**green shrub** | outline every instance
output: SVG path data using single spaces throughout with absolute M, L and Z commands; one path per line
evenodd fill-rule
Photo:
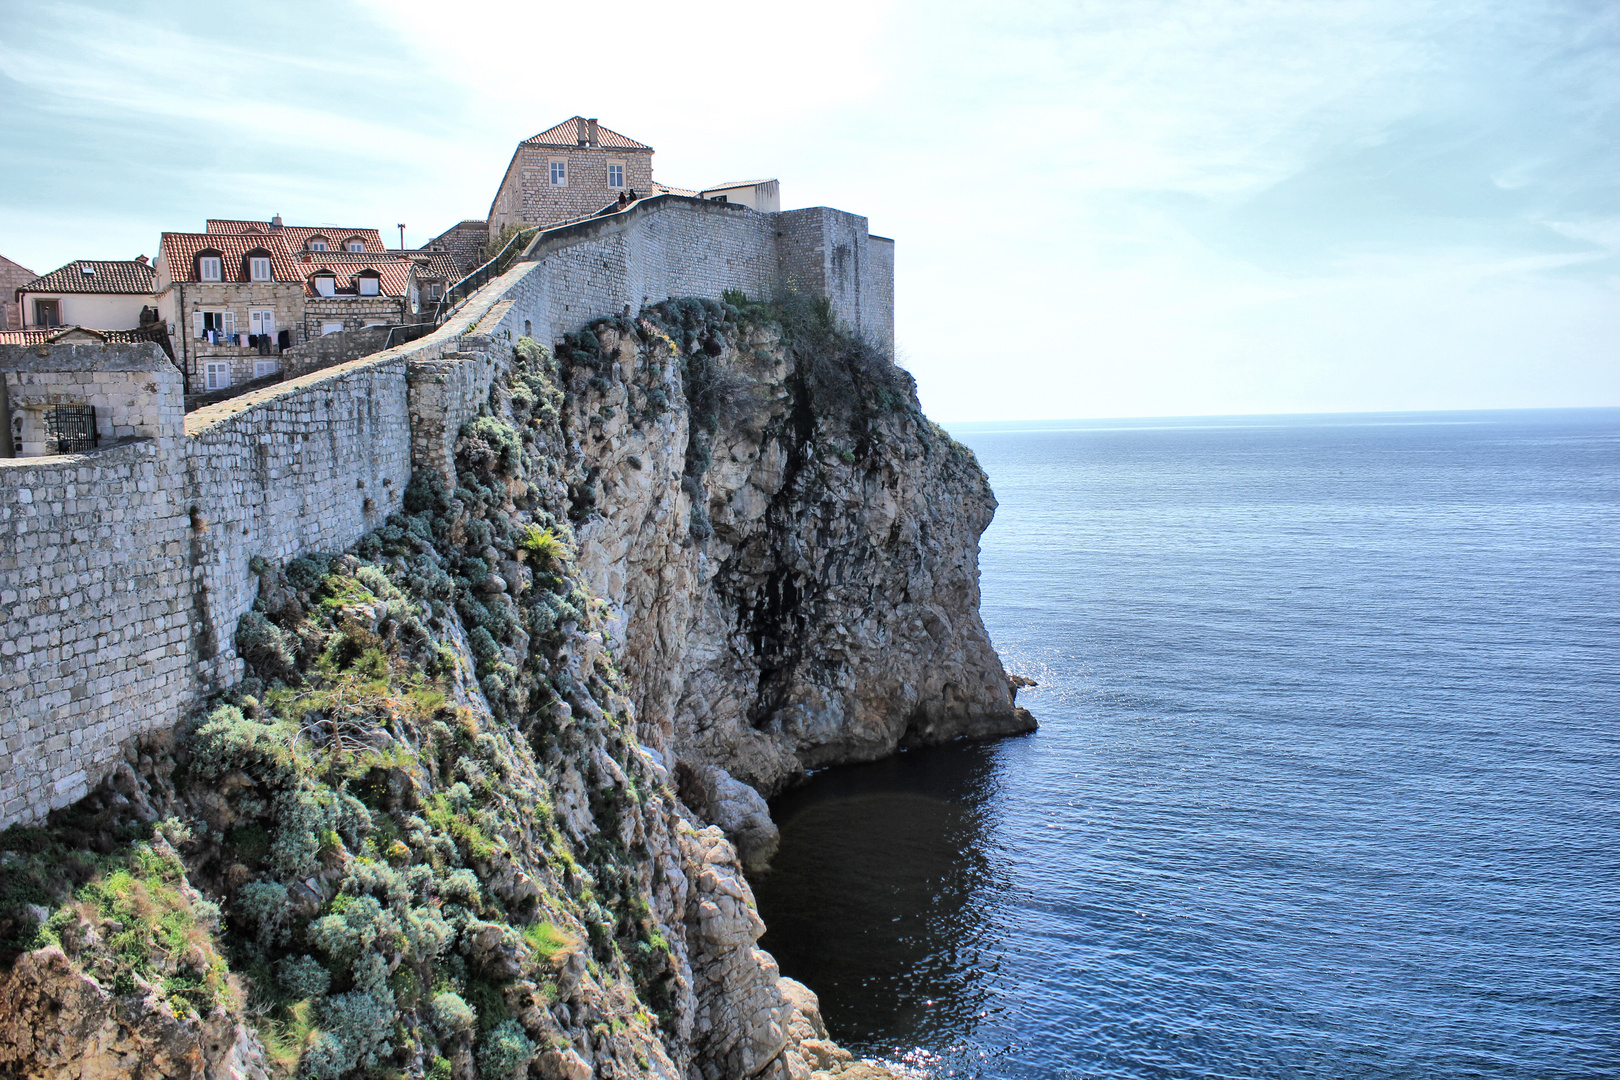
M 245 718 L 239 708 L 223 705 L 212 711 L 191 739 L 191 773 L 202 778 L 216 779 L 240 770 L 260 782 L 276 788 L 290 787 L 298 782 L 305 766 L 291 741 L 289 728 L 277 722 L 264 722 Z
M 538 567 L 560 566 L 570 560 L 570 554 L 566 545 L 549 528 L 543 529 L 530 523 L 518 543 L 519 547 L 530 555 L 534 565 Z
M 237 895 L 235 905 L 247 927 L 251 929 L 261 947 L 270 948 L 284 941 L 288 935 L 287 921 L 290 913 L 287 890 L 284 885 L 274 882 L 253 882 L 242 886 Z
M 560 958 L 577 947 L 578 939 L 573 935 L 556 927 L 552 922 L 546 921 L 530 925 L 524 931 L 523 937 L 538 957 L 548 963 L 555 963 Z
M 491 1078 L 509 1078 L 517 1076 L 526 1069 L 535 1052 L 535 1047 L 521 1026 L 514 1020 L 506 1020 L 491 1028 L 481 1041 L 477 1056 L 479 1068 L 483 1076 Z
M 331 975 L 327 968 L 312 957 L 304 955 L 285 958 L 277 965 L 277 978 L 281 985 L 291 997 L 299 999 L 317 997 L 325 994 L 330 987 Z
M 296 674 L 297 668 L 296 656 L 297 648 L 296 640 L 258 611 L 249 610 L 239 618 L 234 640 L 238 654 L 257 671 L 270 678 L 292 679 Z
M 444 992 L 435 995 L 432 1000 L 432 1015 L 433 1023 L 441 1038 L 449 1040 L 473 1028 L 477 1021 L 476 1014 L 459 995 L 453 992 Z

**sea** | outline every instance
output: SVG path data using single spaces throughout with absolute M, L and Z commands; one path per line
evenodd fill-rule
M 783 838 L 772 872 L 754 883 L 781 970 L 817 990 L 831 1035 L 858 1054 L 946 1078 L 1588 1078 L 1620 1076 L 1620 409 L 958 425 L 951 432 L 978 455 L 1001 504 L 981 546 L 983 619 L 1008 669 L 1039 682 L 1019 695 L 1042 726 L 1028 737 L 907 752 L 883 763 L 825 770 L 772 804 Z

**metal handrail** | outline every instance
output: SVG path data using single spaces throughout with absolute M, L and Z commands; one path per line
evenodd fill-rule
M 538 225 L 518 231 L 494 257 L 472 271 L 448 288 L 438 301 L 434 313 L 433 325 L 438 326 L 467 298 L 483 286 L 509 269 L 516 257 L 541 229 Z

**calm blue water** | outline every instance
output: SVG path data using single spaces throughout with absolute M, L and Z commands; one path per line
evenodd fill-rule
M 1044 726 L 1023 740 L 906 754 L 880 765 L 826 772 L 776 804 L 784 849 L 759 890 L 769 950 L 821 995 L 833 1034 L 865 1055 L 907 1059 L 953 1077 L 1595 1077 L 1620 1072 L 1620 410 L 1102 423 L 1062 430 L 958 431 L 989 472 L 1002 506 L 983 543 L 984 618 L 1009 667 L 1042 682 L 1021 696 Z

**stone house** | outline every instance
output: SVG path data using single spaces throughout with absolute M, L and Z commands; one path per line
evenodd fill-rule
M 507 226 L 549 225 L 593 215 L 632 190 L 640 197 L 653 193 L 652 166 L 653 148 L 598 124 L 597 120 L 576 116 L 519 143 L 493 202 L 488 219 L 489 235 L 494 236 Z
M 37 276 L 34 272 L 7 258 L 0 256 L 0 331 L 9 330 L 20 330 L 22 326 L 21 309 L 16 300 L 15 290 Z
M 77 260 L 46 274 L 35 277 L 15 289 L 14 296 L 21 311 L 23 329 L 45 329 L 69 325 L 110 330 L 132 329 L 156 320 L 155 272 L 144 254 L 133 261 Z
M 438 302 L 450 287 L 466 274 L 452 251 L 430 251 L 424 252 L 405 252 L 410 264 L 407 286 L 408 311 L 413 320 L 432 318 Z
M 155 284 L 158 311 L 176 347 L 176 361 L 186 376 L 189 393 L 206 393 L 277 373 L 279 351 L 302 341 L 305 282 L 281 234 L 276 232 L 208 233 L 164 233 L 161 238 Z
M 395 325 L 410 321 L 409 279 L 411 264 L 408 259 L 393 253 L 364 253 L 344 251 L 306 252 L 294 256 L 295 268 L 305 280 L 302 332 L 305 341 L 324 335 L 376 325 Z
M 427 243 L 420 251 L 432 254 L 449 254 L 458 273 L 450 283 L 474 269 L 483 261 L 481 257 L 489 238 L 490 231 L 488 221 L 469 219 L 461 221 Z

